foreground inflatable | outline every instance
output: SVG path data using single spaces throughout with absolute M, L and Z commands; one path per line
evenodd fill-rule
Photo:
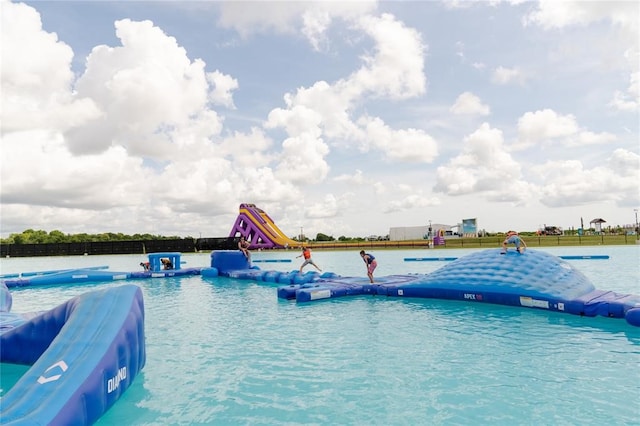
M 94 423 L 116 402 L 143 368 L 146 358 L 144 324 L 144 310 L 142 292 L 136 285 L 126 285 L 86 293 L 69 300 L 55 308 L 38 314 L 22 315 L 11 312 L 12 298 L 8 288 L 0 283 L 0 362 L 32 366 L 11 389 L 1 398 L 1 425 L 86 425 Z
M 379 278 L 371 285 L 366 277 L 342 277 L 329 273 L 319 274 L 312 271 L 302 275 L 296 271 L 290 273 L 263 271 L 249 265 L 241 254 L 234 252 L 212 252 L 211 270 L 202 272 L 206 276 L 213 271 L 224 276 L 285 284 L 278 287 L 278 298 L 306 302 L 355 295 L 369 294 L 396 297 L 431 298 L 506 305 L 540 309 L 586 316 L 601 316 L 625 319 L 632 326 L 640 326 L 640 295 L 621 294 L 610 291 L 596 289 L 589 279 L 572 265 L 560 258 L 541 251 L 528 250 L 522 255 L 513 250 L 502 256 L 499 249 L 477 252 L 458 259 L 429 274 L 393 275 Z

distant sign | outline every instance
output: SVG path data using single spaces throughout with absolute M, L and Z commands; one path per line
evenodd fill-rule
M 463 235 L 472 234 L 477 234 L 477 218 L 474 218 L 470 219 L 463 219 L 462 222 L 462 231 Z

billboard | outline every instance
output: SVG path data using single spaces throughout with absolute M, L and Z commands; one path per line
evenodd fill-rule
M 478 228 L 477 225 L 477 218 L 472 218 L 470 219 L 463 219 L 462 222 L 462 232 L 463 236 L 470 237 L 470 236 L 477 237 Z

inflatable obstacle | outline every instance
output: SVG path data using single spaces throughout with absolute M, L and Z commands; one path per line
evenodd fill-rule
M 596 289 L 586 276 L 565 260 L 542 251 L 527 250 L 523 255 L 512 250 L 501 256 L 499 248 L 474 253 L 454 260 L 429 274 L 413 274 L 378 277 L 372 285 L 366 277 L 343 277 L 328 273 L 319 274 L 311 272 L 304 274 L 294 271 L 287 273 L 250 269 L 250 265 L 237 260 L 237 256 L 232 253 L 212 252 L 212 264 L 221 275 L 241 279 L 283 283 L 278 289 L 278 298 L 307 302 L 348 296 L 372 294 L 393 297 L 431 298 L 505 305 L 539 309 L 585 316 L 601 316 L 625 319 L 631 325 L 640 326 L 640 296 Z

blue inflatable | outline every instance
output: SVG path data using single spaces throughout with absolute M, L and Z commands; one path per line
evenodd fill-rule
M 6 425 L 86 425 L 94 423 L 116 402 L 143 368 L 146 358 L 144 324 L 144 310 L 142 292 L 137 286 L 127 285 L 85 293 L 66 302 L 51 310 L 30 316 L 11 313 L 11 296 L 7 287 L 0 283 L 0 362 L 32 366 L 2 398 L 1 424 Z
M 1 281 L 9 288 L 31 286 L 73 284 L 91 282 L 103 282 L 133 279 L 163 278 L 184 276 L 201 274 L 203 268 L 181 268 L 181 252 L 160 252 L 148 254 L 148 262 L 139 264 L 145 269 L 140 271 L 122 272 L 103 270 L 108 268 L 102 266 L 96 267 L 47 271 L 5 275 L 6 278 Z
M 305 302 L 355 295 L 371 294 L 398 297 L 433 298 L 534 308 L 586 316 L 601 316 L 625 319 L 631 325 L 640 326 L 640 296 L 596 289 L 586 276 L 569 263 L 558 257 L 541 251 L 529 250 L 522 254 L 512 250 L 502 255 L 498 249 L 477 252 L 455 260 L 430 274 L 396 275 L 377 278 L 373 285 L 366 277 L 341 277 L 326 273 L 314 276 L 305 281 L 300 275 L 278 273 L 277 282 L 287 284 L 278 287 L 278 297 Z M 255 280 L 255 274 L 244 273 L 240 270 L 231 270 L 239 263 L 223 261 L 226 255 L 220 255 L 216 265 L 221 275 Z M 265 281 L 274 281 L 267 272 L 262 275 Z

